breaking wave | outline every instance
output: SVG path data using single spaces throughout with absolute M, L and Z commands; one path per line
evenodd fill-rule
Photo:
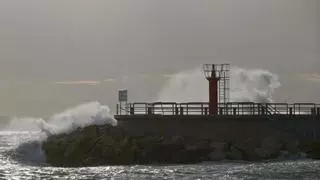
M 248 102 L 265 103 L 273 101 L 273 94 L 275 89 L 281 86 L 279 79 L 277 75 L 267 70 L 261 69 L 248 69 L 237 67 L 232 67 L 231 73 L 230 88 L 230 102 Z M 182 102 L 208 102 L 208 83 L 204 76 L 202 69 L 199 67 L 194 69 L 183 71 L 176 74 L 171 77 L 162 88 L 157 96 L 157 101 Z
M 73 131 L 78 128 L 82 128 L 91 125 L 95 125 L 110 124 L 116 127 L 117 122 L 110 113 L 109 107 L 105 105 L 102 105 L 98 102 L 90 102 L 88 103 L 79 105 L 75 107 L 66 110 L 60 113 L 58 113 L 46 120 L 41 118 L 31 118 L 27 117 L 21 118 L 17 117 L 13 118 L 9 124 L 3 129 L 6 131 L 17 131 L 15 130 L 24 131 L 38 131 L 42 132 L 46 134 L 53 134 L 68 133 Z
M 37 164 L 45 162 L 45 155 L 42 149 L 42 143 L 48 136 L 52 134 L 69 133 L 79 128 L 82 128 L 91 125 L 97 125 L 110 124 L 116 127 L 117 122 L 110 113 L 110 110 L 108 106 L 102 105 L 98 102 L 91 102 L 79 105 L 75 107 L 68 109 L 63 112 L 54 115 L 46 120 L 39 118 L 20 118 L 16 117 L 12 119 L 10 123 L 5 127 L 3 131 L 10 132 L 25 132 L 28 138 L 21 140 L 17 140 L 17 147 L 9 152 L 8 153 L 11 157 L 18 161 L 22 163 L 37 163 Z

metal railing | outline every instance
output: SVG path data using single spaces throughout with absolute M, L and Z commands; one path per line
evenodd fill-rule
M 320 115 L 320 104 L 310 103 L 296 103 L 292 104 L 284 103 L 263 103 L 241 102 L 231 102 L 229 103 L 220 103 L 218 106 L 218 115 L 293 115 Z M 209 115 L 209 103 L 205 102 L 190 102 L 186 103 L 166 102 L 156 102 L 152 103 L 136 102 L 137 103 L 117 104 L 117 115 Z

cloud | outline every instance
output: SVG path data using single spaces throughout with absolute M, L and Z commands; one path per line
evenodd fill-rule
M 311 81 L 316 83 L 320 83 L 320 74 L 318 73 L 312 73 L 310 74 L 302 74 L 301 77 L 305 80 Z
M 116 82 L 116 79 L 114 78 L 108 78 L 103 80 L 105 82 Z
M 166 78 L 170 78 L 174 76 L 174 74 L 162 74 L 161 76 Z
M 100 84 L 100 81 L 58 81 L 60 82 L 56 82 L 56 84 L 69 85 L 96 85 Z

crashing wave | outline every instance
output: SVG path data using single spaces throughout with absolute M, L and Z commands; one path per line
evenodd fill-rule
M 113 126 L 117 126 L 117 122 L 110 113 L 108 106 L 102 105 L 98 102 L 91 102 L 79 105 L 75 107 L 68 109 L 61 113 L 56 114 L 47 120 L 40 118 L 20 118 L 14 117 L 11 121 L 3 130 L 10 131 L 28 131 L 33 134 L 32 138 L 18 143 L 18 146 L 14 150 L 10 150 L 8 153 L 12 158 L 22 163 L 35 163 L 37 164 L 45 162 L 45 156 L 42 150 L 42 142 L 46 140 L 47 137 L 53 134 L 70 133 L 79 128 L 83 128 L 87 126 L 94 125 L 98 125 L 109 124 Z
M 232 67 L 231 74 L 230 102 L 248 102 L 265 103 L 272 102 L 272 96 L 276 88 L 280 87 L 279 77 L 267 70 L 259 69 L 247 69 L 236 67 Z M 179 72 L 171 77 L 162 88 L 158 94 L 157 101 L 180 102 L 208 102 L 208 83 L 204 76 L 203 72 L 200 67 L 195 69 Z

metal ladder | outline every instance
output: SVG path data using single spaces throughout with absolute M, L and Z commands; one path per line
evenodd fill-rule
M 225 84 L 224 79 L 221 79 L 218 84 L 218 91 L 219 97 L 218 102 L 225 103 L 226 99 L 225 88 Z
M 268 120 L 269 124 L 278 130 L 282 131 L 283 132 L 287 132 L 298 138 L 306 138 L 306 135 L 303 135 L 299 132 L 297 130 L 294 125 L 289 122 L 295 120 L 295 117 L 281 114 L 275 107 L 273 107 L 269 104 L 263 105 L 265 104 L 261 104 L 259 105 L 260 107 L 258 108 L 264 108 L 265 112 L 265 118 Z M 284 120 L 288 120 L 289 123 L 283 123 L 276 121 L 280 119 Z

